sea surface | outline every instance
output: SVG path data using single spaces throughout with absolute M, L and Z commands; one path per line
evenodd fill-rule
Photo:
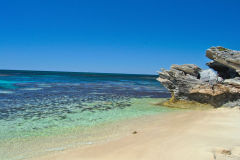
M 112 122 L 134 118 L 149 115 L 172 111 L 171 109 L 155 105 L 154 103 L 158 103 L 160 98 L 166 98 L 170 97 L 169 92 L 156 80 L 157 76 L 153 75 L 115 74 L 91 73 L 65 72 L 26 71 L 25 71 L 0 70 L 0 160 L 16 160 L 25 159 L 35 155 L 41 154 L 52 151 L 60 150 L 69 146 L 76 145 L 75 142 L 79 144 L 87 144 L 95 142 L 90 137 L 98 137 L 96 130 L 109 123 L 114 126 Z M 102 132 L 105 136 L 107 132 Z

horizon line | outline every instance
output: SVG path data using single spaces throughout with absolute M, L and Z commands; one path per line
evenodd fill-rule
M 144 74 L 136 73 L 120 73 L 104 72 L 95 72 L 79 71 L 80 72 L 76 71 L 62 71 L 46 70 L 30 70 L 26 69 L 28 70 L 20 69 L 0 69 L 0 73 L 2 71 L 25 71 L 29 72 L 33 71 L 38 72 L 61 72 L 76 73 L 86 73 L 101 74 L 117 74 L 132 75 L 145 75 L 152 76 L 156 76 L 158 75 L 157 72 L 156 70 L 156 74 L 148 74 L 142 73 Z

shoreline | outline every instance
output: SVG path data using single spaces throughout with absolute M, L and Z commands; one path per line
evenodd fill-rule
M 0 142 L 0 159 L 7 160 L 23 160 L 28 159 L 32 157 L 37 157 L 54 153 L 60 151 L 72 149 L 77 147 L 102 143 L 106 141 L 110 141 L 115 140 L 126 135 L 134 130 L 135 122 L 137 121 L 141 122 L 148 123 L 143 121 L 149 121 L 153 115 L 162 115 L 177 111 L 177 109 L 173 109 L 166 107 L 156 106 L 156 103 L 161 101 L 165 99 L 151 98 L 144 98 L 138 99 L 134 98 L 131 99 L 132 105 L 124 109 L 119 110 L 117 109 L 106 112 L 92 113 L 93 118 L 99 118 L 99 121 L 93 121 L 94 123 L 78 126 L 74 126 L 74 124 L 70 123 L 72 126 L 61 125 L 63 127 L 52 128 L 48 128 L 45 130 L 34 130 L 26 135 L 24 132 L 15 138 L 5 136 Z M 78 114 L 71 117 L 76 118 L 82 116 Z M 85 124 L 86 120 L 92 120 L 88 118 L 84 121 L 81 122 L 81 124 Z M 87 116 L 91 113 L 86 112 Z M 32 126 L 37 126 L 35 125 L 31 123 Z M 69 121 L 71 118 L 69 115 Z
M 160 115 L 149 116 L 147 120 L 143 121 L 137 120 L 122 125 L 134 125 L 129 128 L 128 133 L 119 138 L 97 144 L 87 145 L 57 152 L 47 155 L 41 157 L 31 158 L 31 160 L 90 160 L 94 159 L 105 160 L 109 160 L 113 159 L 118 160 L 129 159 L 133 160 L 138 159 L 143 159 L 156 160 L 154 159 L 171 160 L 181 159 L 188 160 L 193 159 L 197 160 L 214 159 L 219 159 L 228 157 L 232 159 L 240 159 L 240 110 L 236 106 L 235 108 L 222 108 L 199 111 L 198 110 L 172 113 L 168 113 L 160 116 Z

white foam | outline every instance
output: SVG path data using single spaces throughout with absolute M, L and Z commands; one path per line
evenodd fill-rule
M 15 92 L 12 91 L 0 91 L 0 94 L 11 94 Z
M 20 90 L 32 91 L 37 90 L 41 90 L 43 88 L 25 88 Z

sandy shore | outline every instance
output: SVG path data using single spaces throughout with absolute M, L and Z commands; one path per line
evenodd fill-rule
M 230 109 L 223 108 L 219 109 L 215 109 L 202 111 L 192 111 L 180 113 L 172 113 L 162 116 L 154 116 L 142 123 L 140 121 L 136 121 L 132 131 L 138 132 L 135 134 L 131 132 L 119 139 L 99 144 L 90 145 L 58 152 L 47 156 L 35 158 L 34 160 L 197 160 L 240 159 L 240 112 L 239 108 Z

